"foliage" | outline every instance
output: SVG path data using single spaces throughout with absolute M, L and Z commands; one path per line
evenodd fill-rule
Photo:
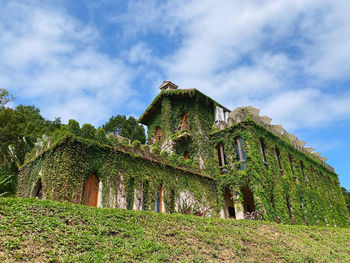
M 128 138 L 133 141 L 136 140 L 140 141 L 143 145 L 146 142 L 145 131 L 143 126 L 139 124 L 137 120 L 133 117 L 131 116 L 127 119 L 125 115 L 118 115 L 110 118 L 108 122 L 107 122 L 101 127 L 108 133 L 113 133 L 113 134 L 122 136 Z
M 103 183 L 102 194 L 102 203 L 104 207 L 113 205 L 112 196 L 118 193 L 121 181 L 124 184 L 127 201 L 127 208 L 133 207 L 135 190 L 143 190 L 144 209 L 154 210 L 155 200 L 160 183 L 164 185 L 164 199 L 166 211 L 170 211 L 174 208 L 175 198 L 181 192 L 186 190 L 192 192 L 196 200 L 203 200 L 204 195 L 206 202 L 210 203 L 211 207 L 215 207 L 216 201 L 215 184 L 213 180 L 194 172 L 189 168 L 179 168 L 161 159 L 159 155 L 154 155 L 131 146 L 125 146 L 119 142 L 105 144 L 101 144 L 97 141 L 90 140 L 65 133 L 67 134 L 58 141 L 54 138 L 55 143 L 39 155 L 27 160 L 20 173 L 17 192 L 18 196 L 30 196 L 30 190 L 41 174 L 44 198 L 59 200 L 64 200 L 81 203 L 84 184 L 90 174 L 94 172 Z M 212 211 L 214 215 L 218 211 Z
M 102 208 L 94 208 L 68 203 L 61 203 L 47 200 L 0 198 L 0 262 L 24 261 L 33 262 L 189 262 L 244 262 L 248 261 L 267 262 L 348 262 L 350 253 L 350 228 L 340 228 L 280 225 L 261 221 L 241 220 L 228 220 L 177 214 L 158 214 L 154 212 L 147 212 Z
M 141 143 L 140 141 L 136 140 L 132 142 L 132 147 L 140 147 Z
M 9 195 L 14 192 L 14 176 L 9 174 L 8 171 L 2 171 L 0 174 L 0 197 L 8 196 Z
M 5 89 L 0 89 L 0 109 L 4 107 L 8 102 L 14 99 L 14 97 L 8 93 L 9 92 Z
M 174 153 L 169 155 L 169 160 L 175 165 L 184 165 L 182 156 L 188 151 L 193 166 L 201 165 L 205 169 L 201 172 L 207 176 L 218 179 L 217 195 L 222 208 L 224 206 L 223 189 L 228 186 L 234 195 L 238 195 L 237 202 L 244 203 L 244 197 L 241 188 L 248 185 L 254 197 L 254 204 L 257 210 L 263 212 L 264 219 L 271 221 L 280 216 L 282 223 L 291 223 L 315 225 L 349 225 L 349 220 L 344 201 L 340 193 L 339 181 L 336 174 L 310 155 L 301 152 L 293 147 L 287 137 L 278 137 L 265 128 L 255 123 L 251 117 L 244 121 L 221 131 L 213 127 L 214 108 L 217 104 L 211 100 L 203 100 L 203 97 L 194 90 L 185 91 L 181 90 L 177 91 L 162 91 L 140 118 L 141 122 L 148 124 L 148 143 L 153 144 L 156 129 L 160 127 L 162 131 L 161 141 L 157 142 L 161 148 L 165 145 L 172 144 Z M 216 148 L 219 143 L 224 144 L 224 151 L 226 155 L 225 175 L 220 175 L 218 164 Z M 237 163 L 236 142 L 236 137 L 242 137 L 244 144 L 243 148 L 246 154 L 246 161 Z M 260 137 L 266 142 L 266 156 L 268 164 L 263 163 L 260 151 L 259 142 Z M 184 112 L 188 112 L 189 130 L 183 131 L 181 127 L 182 116 Z M 282 168 L 278 167 L 275 155 L 276 146 L 281 151 L 280 161 Z M 291 156 L 291 166 L 287 156 Z M 191 161 L 185 161 L 187 166 Z
M 239 195 L 239 201 L 245 201 L 241 188 L 248 185 L 254 196 L 254 204 L 257 210 L 262 212 L 265 220 L 274 221 L 277 216 L 284 223 L 316 225 L 323 225 L 344 226 L 349 224 L 348 213 L 345 208 L 344 200 L 340 193 L 339 181 L 336 174 L 324 166 L 318 161 L 298 151 L 290 144 L 281 139 L 263 127 L 248 119 L 244 122 L 236 124 L 225 130 L 211 134 L 212 150 L 219 140 L 224 146 L 228 165 L 233 162 L 234 166 L 226 166 L 228 173 L 219 177 L 221 187 L 230 187 L 231 191 Z M 246 156 L 245 169 L 236 160 L 235 138 L 239 136 L 243 139 L 243 146 Z M 259 141 L 261 138 L 264 142 L 267 163 L 263 162 Z M 276 155 L 276 148 L 280 150 L 279 163 Z M 215 153 L 212 158 L 216 158 Z
M 341 187 L 342 191 L 346 204 L 347 208 L 350 214 L 350 192 L 345 189 L 347 188 L 342 187 L 342 189 Z
M 14 109 L 10 108 L 0 107 L 0 169 L 4 169 L 7 165 L 10 174 L 14 175 L 13 181 L 16 181 L 19 166 L 23 164 L 26 156 L 35 146 L 35 143 L 40 144 L 40 140 L 42 140 L 44 134 L 49 136 L 55 133 L 61 126 L 61 122 L 59 118 L 57 118 L 53 121 L 45 120 L 40 114 L 40 110 L 32 106 L 19 105 Z M 12 192 L 14 194 L 14 188 Z
M 94 140 L 95 139 L 95 135 L 96 131 L 93 125 L 89 124 L 84 124 L 81 129 L 81 137 L 88 139 Z

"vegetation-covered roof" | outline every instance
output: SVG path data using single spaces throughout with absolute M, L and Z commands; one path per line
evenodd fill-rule
M 231 111 L 214 100 L 196 89 L 177 89 L 175 90 L 162 90 L 145 111 L 141 116 L 139 119 L 139 122 L 145 125 L 148 125 L 150 119 L 155 112 L 159 110 L 161 103 L 162 99 L 167 96 L 180 97 L 187 97 L 191 98 L 196 97 L 198 101 L 203 101 L 201 102 L 207 103 L 218 106 L 222 108 L 226 111 Z

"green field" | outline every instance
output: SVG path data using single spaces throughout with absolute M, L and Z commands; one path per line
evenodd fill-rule
M 205 218 L 188 215 L 172 214 L 159 214 L 152 212 L 146 212 L 100 208 L 94 208 L 66 203 L 62 203 L 45 200 L 6 198 L 0 198 L 0 261 L 11 262 L 134 262 L 142 261 L 147 262 L 350 262 L 350 228 L 342 228 L 279 225 L 275 223 L 241 220 L 228 220 L 213 218 Z

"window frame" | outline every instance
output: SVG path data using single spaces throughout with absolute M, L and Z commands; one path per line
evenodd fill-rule
M 235 140 L 236 146 L 237 160 L 238 162 L 242 162 L 246 161 L 246 157 L 243 147 L 243 141 L 241 137 L 236 137 Z
M 155 133 L 155 142 L 161 141 L 162 134 L 161 127 L 157 127 Z
M 219 163 L 219 168 L 221 176 L 223 174 L 223 170 L 226 164 L 226 157 L 224 151 L 224 146 L 221 142 L 220 144 L 218 144 L 216 148 L 217 152 L 218 159 Z
M 181 131 L 185 130 L 189 130 L 190 129 L 189 122 L 188 112 L 184 112 L 182 116 L 181 129 Z
M 268 163 L 266 157 L 266 149 L 264 141 L 262 138 L 259 138 L 259 143 L 260 151 L 262 158 L 263 163 L 265 168 L 268 169 Z

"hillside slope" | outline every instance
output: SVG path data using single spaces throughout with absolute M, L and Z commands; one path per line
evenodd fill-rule
M 132 262 L 136 261 L 155 262 L 316 262 L 350 262 L 350 228 L 334 228 L 280 225 L 274 223 L 240 220 L 241 221 L 197 217 L 188 215 L 172 214 L 174 215 L 114 209 L 94 208 L 66 203 L 61 203 L 45 200 L 5 198 L 0 198 L 0 261 L 13 262 L 27 261 L 32 262 L 69 262 L 73 261 L 94 262 Z

